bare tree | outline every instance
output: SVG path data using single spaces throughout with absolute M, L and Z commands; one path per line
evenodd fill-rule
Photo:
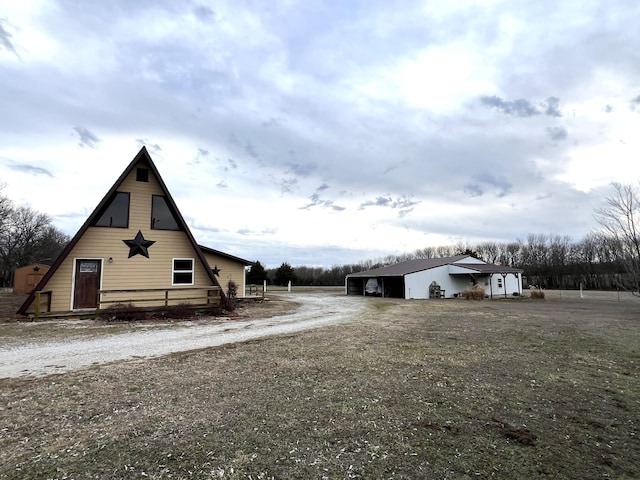
M 606 237 L 614 244 L 617 260 L 621 262 L 627 274 L 630 285 L 622 285 L 630 288 L 635 295 L 640 295 L 640 187 L 629 184 L 612 183 L 614 193 L 606 199 L 606 206 L 595 210 L 595 218 L 602 228 L 601 234 Z
M 496 242 L 490 241 L 486 241 L 477 245 L 475 249 L 481 259 L 489 263 L 497 263 L 499 260 L 499 246 Z
M 32 263 L 40 263 L 51 264 L 68 242 L 70 238 L 52 225 L 50 217 L 27 206 L 17 206 L 4 195 L 0 194 L 0 286 L 10 286 L 15 269 Z

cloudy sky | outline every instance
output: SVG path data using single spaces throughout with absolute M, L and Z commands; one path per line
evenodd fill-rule
M 560 234 L 579 239 L 596 227 L 592 212 L 609 195 L 611 182 L 634 183 L 640 176 L 640 5 L 637 0 L 522 1 L 478 0 L 425 1 L 207 0 L 117 0 L 102 2 L 83 0 L 0 0 L 0 178 L 5 196 L 51 215 L 56 226 L 72 236 L 138 151 L 145 144 L 199 243 L 274 267 L 286 260 L 293 265 L 336 265 L 410 251 L 427 246 L 525 239 L 528 233 Z

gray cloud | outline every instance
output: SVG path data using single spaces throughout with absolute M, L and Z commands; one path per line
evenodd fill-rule
M 472 197 L 477 197 L 481 196 L 485 193 L 484 192 L 481 187 L 477 184 L 468 184 L 464 186 L 464 192 L 467 196 Z
M 245 152 L 249 155 L 254 158 L 258 158 L 258 154 L 253 144 L 249 142 L 248 141 L 244 147 Z
M 273 117 L 270 117 L 269 119 L 262 122 L 261 125 L 264 127 L 272 127 L 279 126 L 281 122 L 277 118 Z
M 630 100 L 631 108 L 635 110 L 636 107 L 640 105 L 640 95 L 637 96 Z
M 479 99 L 483 105 L 489 108 L 493 108 L 507 115 L 522 117 L 530 117 L 543 114 L 548 116 L 557 117 L 561 117 L 560 104 L 560 99 L 556 97 L 548 97 L 545 101 L 540 103 L 542 110 L 538 108 L 529 101 L 523 98 L 511 101 L 505 100 L 496 96 L 484 96 Z
M 312 201 L 298 209 L 307 210 L 317 206 L 319 207 L 328 208 L 335 211 L 343 211 L 347 209 L 341 206 L 335 205 L 332 200 L 322 200 L 318 194 L 314 193 L 308 198 Z
M 609 104 L 605 106 L 603 110 L 607 113 L 611 113 L 613 110 L 613 106 Z
M 367 207 L 372 206 L 387 206 L 391 204 L 393 200 L 389 197 L 377 197 L 376 199 L 367 201 L 360 204 L 359 210 L 361 210 Z
M 399 219 L 405 216 L 413 210 L 414 206 L 422 202 L 413 200 L 413 195 L 408 195 L 404 194 L 394 199 L 392 196 L 379 196 L 372 200 L 366 201 L 360 204 L 358 210 L 363 210 L 369 207 L 385 207 L 398 210 Z
M 473 176 L 474 181 L 464 186 L 464 193 L 470 197 L 479 197 L 484 195 L 488 189 L 492 189 L 495 193 L 497 197 L 505 197 L 512 189 L 514 185 L 503 177 L 497 177 L 489 173 L 483 173 Z
M 217 16 L 214 10 L 205 5 L 197 4 L 193 9 L 194 15 L 201 21 L 206 23 L 213 22 L 217 21 Z
M 198 147 L 196 155 L 194 159 L 190 164 L 196 165 L 200 165 L 206 158 L 208 155 L 209 157 L 209 151 L 205 149 L 199 148 Z
M 100 139 L 92 132 L 86 128 L 81 126 L 74 126 L 73 128 L 78 136 L 80 141 L 79 141 L 78 145 L 82 147 L 87 146 L 93 149 L 97 148 L 96 147 L 96 143 L 100 142 Z
M 492 107 L 505 114 L 521 117 L 529 117 L 541 114 L 541 112 L 527 100 L 523 99 L 518 99 L 514 101 L 507 101 L 495 96 L 485 96 L 480 99 L 481 103 L 488 107 Z
M 144 138 L 143 138 L 136 139 L 136 141 L 139 149 L 140 148 L 144 146 L 146 147 L 150 154 L 157 154 L 162 151 L 162 149 L 159 144 L 155 144 L 151 143 L 148 139 Z
M 282 195 L 283 194 L 288 193 L 292 193 L 296 187 L 298 183 L 298 178 L 283 178 L 274 182 L 278 187 Z
M 5 18 L 0 18 L 0 45 L 4 46 L 5 49 L 20 58 L 11 40 L 12 36 L 4 27 L 3 22 L 6 22 L 8 20 Z
M 551 140 L 556 141 L 562 141 L 567 139 L 568 133 L 565 127 L 559 126 L 552 127 L 546 127 L 546 131 Z
M 545 108 L 545 112 L 544 110 L 545 115 L 556 117 L 562 117 L 559 106 L 560 102 L 559 98 L 555 97 L 549 97 L 543 105 Z
M 316 189 L 316 191 L 322 191 L 326 190 L 330 188 L 325 182 Z
M 288 163 L 289 171 L 295 175 L 303 177 L 307 177 L 316 170 L 317 166 L 313 164 L 308 164 Z
M 44 175 L 54 179 L 54 175 L 48 170 L 44 168 L 27 164 L 12 161 L 8 161 L 8 166 L 10 169 L 34 175 Z

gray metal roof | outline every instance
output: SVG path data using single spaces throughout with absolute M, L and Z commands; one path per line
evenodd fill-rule
M 402 276 L 417 272 L 435 268 L 447 265 L 456 265 L 465 268 L 474 270 L 480 273 L 521 273 L 524 271 L 510 267 L 483 263 L 465 263 L 464 260 L 471 257 L 468 255 L 457 255 L 459 256 L 425 259 L 420 259 L 410 260 L 387 266 L 365 271 L 349 274 L 346 278 L 377 277 L 383 277 Z
M 410 260 L 387 266 L 366 271 L 349 274 L 347 277 L 370 277 L 401 276 L 454 263 L 469 257 L 468 255 L 457 255 L 459 256 L 436 258 Z

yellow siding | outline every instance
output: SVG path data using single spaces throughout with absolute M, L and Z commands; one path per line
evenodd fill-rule
M 220 272 L 217 278 L 223 291 L 227 294 L 228 286 L 228 282 L 232 281 L 236 283 L 238 287 L 237 292 L 237 296 L 241 297 L 245 296 L 245 266 L 241 263 L 232 260 L 212 253 L 204 252 L 205 258 L 211 268 L 217 266 Z
M 172 267 L 174 258 L 188 258 L 194 260 L 194 286 L 202 287 L 212 285 L 204 266 L 200 262 L 185 232 L 177 231 L 154 230 L 150 229 L 152 195 L 163 195 L 162 189 L 150 170 L 149 182 L 136 182 L 136 167 L 117 190 L 130 193 L 129 228 L 89 227 L 43 290 L 52 290 L 52 300 L 51 311 L 59 312 L 72 310 L 72 292 L 74 261 L 81 258 L 102 259 L 102 290 L 154 288 L 172 288 Z M 156 241 L 148 249 L 150 259 L 138 254 L 128 259 L 129 248 L 122 240 L 134 239 L 139 229 L 146 240 Z M 189 285 L 176 285 L 176 289 Z M 137 167 L 147 167 L 142 162 Z

